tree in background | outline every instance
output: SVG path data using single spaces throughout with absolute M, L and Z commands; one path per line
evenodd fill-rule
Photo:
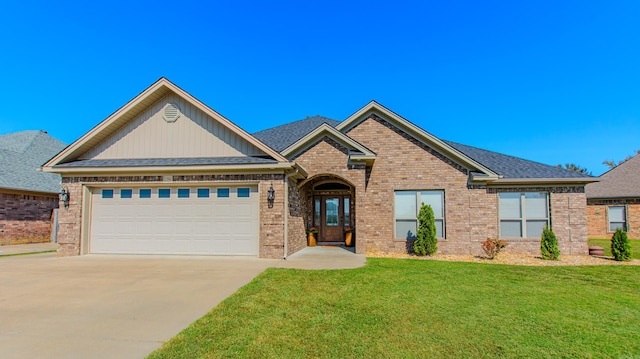
M 558 163 L 557 167 L 576 172 L 588 175 L 592 175 L 591 171 L 589 171 L 585 168 L 572 163 L 567 163 L 563 165 Z
M 619 161 L 607 160 L 603 161 L 603 164 L 607 166 L 611 169 L 612 169 L 629 160 L 637 155 L 639 155 L 640 154 L 640 150 L 636 150 L 636 152 L 634 155 L 630 155 L 628 156 L 624 159 Z

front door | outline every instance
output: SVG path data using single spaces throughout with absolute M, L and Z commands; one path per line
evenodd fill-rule
M 344 240 L 344 227 L 350 225 L 350 207 L 350 196 L 338 195 L 326 195 L 320 197 L 320 235 L 319 240 L 323 242 L 340 242 Z

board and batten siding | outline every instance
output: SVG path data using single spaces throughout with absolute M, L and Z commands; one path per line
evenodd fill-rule
M 134 119 L 82 156 L 82 159 L 156 158 L 220 157 L 236 157 L 265 155 L 262 151 L 234 132 L 181 97 L 173 93 L 166 96 L 141 113 Z M 177 105 L 180 110 L 180 117 L 174 122 L 166 122 L 163 118 L 163 108 L 170 103 Z

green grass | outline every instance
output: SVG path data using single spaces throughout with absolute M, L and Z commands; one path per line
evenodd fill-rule
M 589 246 L 599 246 L 604 248 L 605 256 L 611 256 L 611 239 L 602 239 L 590 238 L 588 241 Z M 630 240 L 632 254 L 631 257 L 633 259 L 640 259 L 640 240 Z
M 56 250 L 48 250 L 44 251 L 30 252 L 25 253 L 21 253 L 5 254 L 0 254 L 0 257 L 5 257 L 20 256 L 36 254 L 42 254 L 47 253 L 56 252 Z
M 361 269 L 333 271 L 309 271 L 285 269 L 269 269 L 153 353 L 149 358 L 298 358 L 315 357 L 338 358 L 405 358 L 428 357 L 442 358 L 547 357 L 629 357 L 640 354 L 640 266 L 535 267 L 393 259 L 368 259 L 367 265 Z

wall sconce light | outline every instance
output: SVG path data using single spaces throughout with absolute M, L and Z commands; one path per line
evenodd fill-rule
M 271 208 L 273 207 L 275 198 L 275 190 L 274 190 L 272 185 L 271 185 L 268 191 L 268 198 L 267 196 L 268 203 L 268 207 Z
M 70 194 L 68 188 L 64 186 L 59 194 L 59 199 L 63 204 L 64 208 L 67 209 L 69 205 L 70 198 Z

